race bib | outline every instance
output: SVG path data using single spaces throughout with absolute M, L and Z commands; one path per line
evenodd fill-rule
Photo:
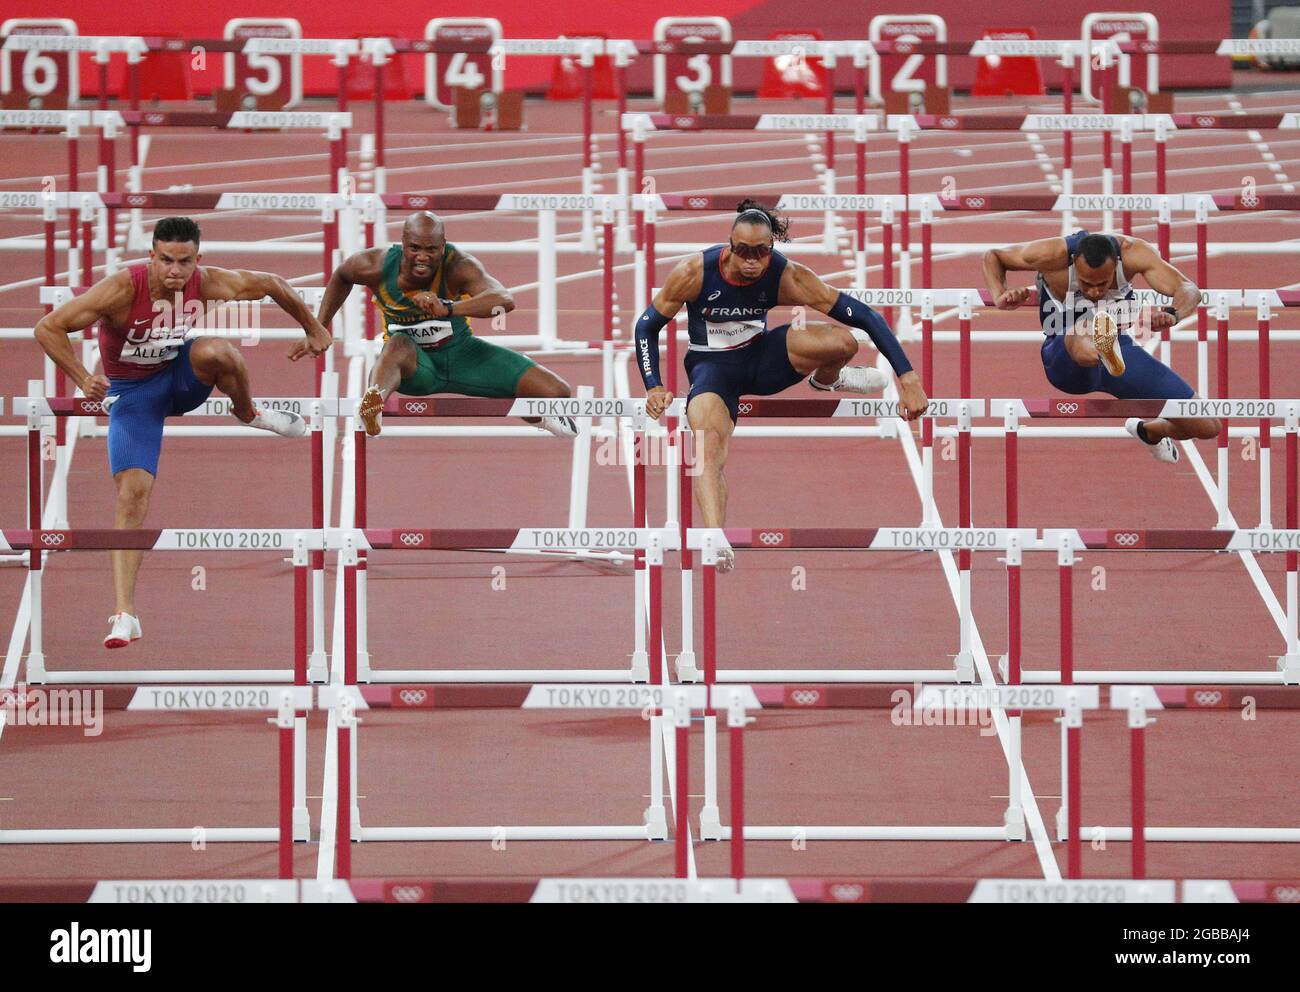
M 763 321 L 734 321 L 714 322 L 706 321 L 707 346 L 705 350 L 730 350 L 747 343 L 764 332 L 765 328 Z
M 155 366 L 167 363 L 176 358 L 190 330 L 186 324 L 178 327 L 145 327 L 143 335 L 138 331 L 129 333 L 118 357 L 119 362 L 142 366 Z M 133 340 L 139 336 L 142 340 Z
M 410 336 L 419 347 L 431 347 L 436 345 L 452 335 L 453 329 L 451 322 L 447 320 L 433 319 L 419 323 L 392 328 Z

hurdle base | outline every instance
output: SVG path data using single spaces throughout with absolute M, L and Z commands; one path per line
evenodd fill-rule
M 703 681 L 703 672 L 697 667 L 695 653 L 691 651 L 683 651 L 677 657 L 675 663 L 675 669 L 677 677 L 680 682 L 697 683 Z
M 623 674 L 633 682 L 642 683 L 648 683 L 650 679 L 648 653 L 643 650 L 633 651 L 631 658 L 631 663 L 629 672 Z
M 951 670 L 929 669 L 887 669 L 871 670 L 847 669 L 793 669 L 747 670 L 737 669 L 723 670 L 716 672 L 716 682 L 721 683 L 913 683 L 933 684 L 957 682 L 956 672 Z
M 953 656 L 954 672 L 955 681 L 959 683 L 974 683 L 975 679 L 974 659 L 970 651 L 963 651 Z
M 316 684 L 325 684 L 329 679 L 327 657 L 324 651 L 314 651 L 309 655 L 307 670 L 307 678 L 309 683 Z
M 745 825 L 743 838 L 748 841 L 778 841 L 786 843 L 797 840 L 815 841 L 1004 841 L 1005 829 L 1002 825 L 992 826 L 756 826 Z M 720 827 L 720 840 L 730 840 L 733 832 L 732 826 Z
M 177 843 L 192 844 L 196 839 L 195 828 L 82 828 L 8 829 L 0 830 L 0 844 L 110 844 L 133 843 Z M 201 836 L 204 843 L 276 843 L 280 840 L 278 827 L 258 828 L 238 827 L 234 828 L 204 828 Z
M 722 830 L 719 813 L 719 808 L 715 805 L 706 805 L 699 814 L 700 840 L 715 841 L 722 839 Z
M 1168 671 L 1116 671 L 1084 670 L 1073 672 L 1073 681 L 1077 684 L 1156 684 L 1179 685 L 1232 684 L 1240 685 L 1285 684 L 1283 672 L 1273 671 L 1256 671 L 1252 672 L 1208 670 Z M 1021 684 L 1058 684 L 1060 680 L 1060 671 L 1021 671 Z
M 1147 826 L 1144 831 L 1145 840 L 1149 842 L 1213 842 L 1236 843 L 1300 843 L 1300 828 L 1226 827 L 1157 827 Z M 1108 841 L 1132 841 L 1132 827 L 1115 827 L 1093 826 L 1083 828 L 1082 837 L 1102 836 Z
M 1024 812 L 1022 807 L 1011 806 L 1005 811 L 1004 818 L 1005 840 L 1025 842 L 1027 836 Z
M 386 684 L 501 683 L 602 683 L 647 682 L 648 665 L 639 678 L 625 669 L 613 670 L 572 669 L 521 670 L 423 669 L 378 670 L 371 673 L 370 681 L 374 684 Z
M 418 842 L 451 841 L 494 842 L 505 844 L 511 841 L 654 840 L 646 826 L 571 826 L 534 826 L 371 827 L 360 830 L 352 839 L 363 842 L 412 841 Z
M 1284 685 L 1300 685 L 1300 654 L 1287 654 L 1277 658 L 1277 668 Z
M 643 815 L 643 820 L 648 840 L 665 842 L 668 838 L 668 832 L 665 807 L 661 804 L 657 806 L 647 807 Z
M 105 685 L 129 684 L 142 685 L 181 684 L 205 685 L 214 683 L 251 684 L 293 684 L 294 672 L 289 669 L 275 670 L 253 669 L 243 670 L 235 669 L 197 670 L 130 670 L 45 672 L 39 683 L 29 675 L 28 684 L 82 684 Z
M 26 680 L 28 684 L 37 685 L 44 684 L 51 678 L 45 667 L 45 657 L 43 652 L 38 651 L 29 654 L 26 659 Z

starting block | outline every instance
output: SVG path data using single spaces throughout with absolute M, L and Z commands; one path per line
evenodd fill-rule
M 1116 85 L 1107 89 L 1103 112 L 1107 114 L 1170 114 L 1174 112 L 1174 99 L 1172 91 L 1147 92 L 1137 87 Z
M 453 102 L 450 118 L 451 126 L 458 129 L 507 130 L 514 131 L 523 129 L 523 90 L 506 90 L 498 91 L 453 87 Z
M 663 103 L 663 112 L 670 115 L 679 116 L 699 114 L 718 114 L 725 115 L 731 113 L 731 87 L 719 85 L 710 85 L 701 90 L 686 91 L 678 89 L 666 91 Z
M 941 87 L 927 84 L 925 91 L 887 91 L 884 95 L 885 111 L 886 115 L 900 115 L 915 114 L 921 112 L 934 115 L 947 115 L 951 113 L 951 90 L 947 87 Z

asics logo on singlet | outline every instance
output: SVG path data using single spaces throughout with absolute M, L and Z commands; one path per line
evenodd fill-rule
M 1194 693 L 1193 697 L 1196 705 L 1204 707 L 1210 707 L 1218 705 L 1224 699 L 1223 692 L 1216 690 L 1201 690 Z
M 717 299 L 722 295 L 722 290 L 716 290 L 707 298 L 709 302 Z

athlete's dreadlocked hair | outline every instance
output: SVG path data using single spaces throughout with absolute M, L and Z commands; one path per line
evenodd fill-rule
M 748 197 L 736 205 L 737 216 L 733 222 L 733 228 L 740 223 L 757 223 L 768 227 L 772 232 L 775 240 L 785 242 L 789 240 L 788 232 L 789 220 L 778 215 L 774 209 L 769 209 L 757 200 Z

